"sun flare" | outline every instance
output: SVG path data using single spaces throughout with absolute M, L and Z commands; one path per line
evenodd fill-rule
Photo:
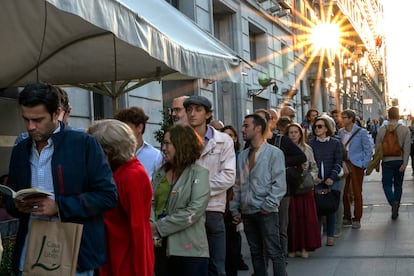
M 336 51 L 340 44 L 341 32 L 339 26 L 336 24 L 328 22 L 322 22 L 314 27 L 311 33 L 311 42 L 314 48 L 319 49 L 324 49 L 329 50 Z

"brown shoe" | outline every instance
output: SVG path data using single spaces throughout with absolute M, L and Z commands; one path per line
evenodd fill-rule
M 296 252 L 289 252 L 288 255 L 289 258 L 295 258 L 296 256 Z
M 304 258 L 308 258 L 309 257 L 309 253 L 305 250 L 307 249 L 302 249 L 301 253 L 301 257 Z
M 360 229 L 361 227 L 360 221 L 353 221 L 352 224 L 352 228 L 355 229 Z
M 327 241 L 326 245 L 329 246 L 334 246 L 334 237 L 327 237 Z
M 392 218 L 393 220 L 397 219 L 397 218 L 399 215 L 398 210 L 399 212 L 399 202 L 396 201 L 392 203 Z

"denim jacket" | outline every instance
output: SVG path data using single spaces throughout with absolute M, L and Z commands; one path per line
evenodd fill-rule
M 367 168 L 368 164 L 371 161 L 373 149 L 370 141 L 369 140 L 368 132 L 362 127 L 361 130 L 357 133 L 355 135 L 349 143 L 347 147 L 348 153 L 348 157 L 352 164 L 357 167 L 362 168 Z M 345 129 L 341 128 L 338 133 L 342 141 L 346 143 L 347 142 L 342 140 L 345 134 Z M 351 135 L 357 131 L 360 127 L 355 124 L 354 125 L 351 131 Z
M 230 210 L 233 216 L 240 214 L 253 214 L 264 210 L 270 212 L 278 212 L 280 201 L 286 193 L 287 187 L 286 183 L 285 160 L 283 152 L 276 147 L 265 142 L 260 147 L 256 154 L 255 163 L 254 167 L 249 172 L 248 164 L 250 148 L 245 149 L 240 155 L 237 161 L 237 178 L 234 187 L 234 197 L 230 204 Z

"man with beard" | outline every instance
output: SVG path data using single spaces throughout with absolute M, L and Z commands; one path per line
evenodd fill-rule
M 105 263 L 105 254 L 103 216 L 104 212 L 115 207 L 117 203 L 117 191 L 112 177 L 112 173 L 101 146 L 95 138 L 83 132 L 64 129 L 64 124 L 58 120 L 61 111 L 59 92 L 56 87 L 41 83 L 35 83 L 26 86 L 20 94 L 18 99 L 23 119 L 30 138 L 22 141 L 13 148 L 10 164 L 8 185 L 14 190 L 19 190 L 27 188 L 38 188 L 54 194 L 50 196 L 31 198 L 23 200 L 13 200 L 11 197 L 7 198 L 7 209 L 10 214 L 19 219 L 19 228 L 14 249 L 13 266 L 15 273 L 19 275 L 23 271 L 28 241 L 28 228 L 33 217 L 48 220 L 58 220 L 83 224 L 83 230 L 78 259 L 76 276 L 93 276 L 93 271 Z
M 279 221 L 278 210 L 280 202 L 286 192 L 285 159 L 282 151 L 276 147 L 267 143 L 265 135 L 266 131 L 266 121 L 257 114 L 250 114 L 245 117 L 242 127 L 242 134 L 245 141 L 249 141 L 249 147 L 239 154 L 237 169 L 237 176 L 236 183 L 234 187 L 234 198 L 230 203 L 230 210 L 233 216 L 233 222 L 236 224 L 241 222 L 241 217 L 243 216 L 244 229 L 250 248 L 253 266 L 255 275 L 267 275 L 267 261 L 269 258 L 272 262 L 274 275 L 285 276 L 286 272 L 285 255 L 282 248 L 279 233 Z
M 189 96 L 179 96 L 181 97 L 174 98 L 172 102 L 171 109 L 171 116 L 174 124 L 186 124 L 188 123 L 186 110 L 183 104 L 185 100 L 189 98 Z

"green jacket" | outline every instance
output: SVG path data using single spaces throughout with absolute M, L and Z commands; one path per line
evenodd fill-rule
M 157 228 L 162 238 L 168 237 L 167 242 L 167 255 L 193 257 L 209 257 L 209 253 L 207 237 L 205 227 L 205 212 L 210 196 L 209 171 L 196 163 L 185 169 L 177 181 L 171 193 L 168 205 L 168 215 L 165 217 L 156 221 Z M 165 175 L 165 170 L 162 168 L 154 174 L 152 182 L 154 195 L 159 183 Z M 151 220 L 155 221 L 154 213 L 155 203 L 153 200 L 152 211 L 152 216 Z

